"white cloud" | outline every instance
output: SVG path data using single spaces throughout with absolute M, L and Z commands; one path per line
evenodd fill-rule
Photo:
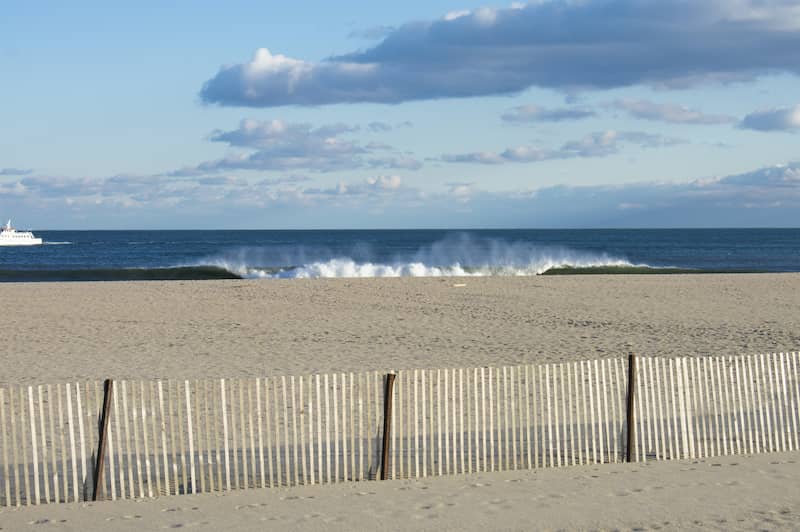
M 376 143 L 362 144 L 345 136 L 359 130 L 359 127 L 338 123 L 315 127 L 306 123 L 290 123 L 279 120 L 262 121 L 247 119 L 241 121 L 238 128 L 228 131 L 216 130 L 210 135 L 209 140 L 227 144 L 233 148 L 243 149 L 248 151 L 234 153 L 221 159 L 201 163 L 172 172 L 173 176 L 190 176 L 231 170 L 284 171 L 300 170 L 327 172 L 368 167 L 377 168 L 398 168 L 415 170 L 421 167 L 421 163 L 411 157 L 394 155 L 390 146 Z M 372 130 L 381 130 L 383 123 L 373 122 L 367 127 Z
M 646 148 L 653 148 L 670 146 L 685 142 L 679 139 L 637 131 L 620 131 L 608 130 L 589 134 L 580 139 L 566 142 L 556 149 L 544 148 L 537 146 L 521 146 L 509 148 L 501 152 L 492 152 L 486 151 L 461 154 L 446 154 L 441 157 L 444 162 L 461 163 L 498 164 L 513 162 L 528 163 L 549 160 L 579 158 L 602 157 L 618 153 L 624 144 L 630 144 Z
M 452 21 L 464 17 L 471 15 L 471 10 L 457 10 L 455 11 L 451 11 L 444 15 L 443 20 L 448 21 Z
M 29 175 L 34 171 L 31 169 L 7 168 L 2 168 L 0 171 L 0 177 L 5 176 L 12 176 Z
M 211 216 L 216 227 L 238 227 L 246 219 L 249 224 L 305 227 L 327 221 L 327 226 L 346 227 L 373 226 L 379 214 L 382 226 L 409 227 L 431 226 L 466 227 L 644 227 L 796 226 L 796 213 L 800 206 L 800 162 L 762 168 L 747 173 L 685 182 L 647 182 L 585 186 L 554 186 L 530 190 L 485 191 L 479 183 L 458 181 L 424 193 L 395 174 L 380 175 L 363 180 L 341 181 L 331 186 L 319 186 L 302 176 L 256 181 L 224 176 L 179 179 L 160 176 L 113 176 L 101 179 L 54 177 L 21 177 L 13 182 L 0 184 L 0 212 L 25 207 L 29 225 L 41 225 L 40 219 L 59 221 L 82 219 L 101 219 L 113 226 L 121 219 L 137 225 L 168 221 L 171 226 L 193 226 L 185 220 L 208 221 Z
M 724 115 L 707 114 L 681 105 L 671 104 L 661 104 L 645 100 L 631 99 L 624 99 L 613 102 L 613 107 L 625 111 L 633 117 L 645 120 L 656 121 L 679 124 L 689 124 L 702 125 L 725 124 L 735 122 L 735 118 Z
M 588 109 L 576 108 L 560 108 L 550 109 L 534 105 L 525 105 L 512 108 L 501 116 L 502 120 L 512 123 L 554 122 L 585 119 L 597 115 L 594 111 Z
M 316 105 L 351 102 L 393 103 L 412 100 L 516 93 L 534 86 L 570 92 L 640 85 L 669 88 L 747 80 L 776 73 L 800 74 L 800 18 L 797 2 L 785 0 L 659 0 L 554 0 L 501 9 L 488 8 L 453 12 L 433 21 L 408 23 L 392 30 L 374 47 L 316 62 L 294 59 L 259 48 L 250 61 L 224 67 L 201 88 L 203 102 L 223 105 L 265 107 L 288 105 Z
M 800 130 L 800 104 L 793 107 L 785 107 L 756 111 L 745 116 L 739 124 L 739 128 L 761 131 L 787 131 Z

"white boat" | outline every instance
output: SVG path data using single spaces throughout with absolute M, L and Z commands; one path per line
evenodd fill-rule
M 42 239 L 34 236 L 32 232 L 28 231 L 18 231 L 11 226 L 11 221 L 10 219 L 0 232 L 0 246 L 25 246 L 42 245 Z

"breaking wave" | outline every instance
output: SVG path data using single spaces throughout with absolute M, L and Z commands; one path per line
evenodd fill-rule
M 262 248 L 241 248 L 202 260 L 203 265 L 223 269 L 243 278 L 345 278 L 481 276 L 522 276 L 539 275 L 555 269 L 622 268 L 647 267 L 647 265 L 634 265 L 624 258 L 598 252 L 574 250 L 566 247 L 538 245 L 528 242 L 511 242 L 495 239 L 477 238 L 464 234 L 413 250 L 397 252 L 390 256 L 374 254 L 368 245 L 362 244 L 343 250 L 294 246 Z

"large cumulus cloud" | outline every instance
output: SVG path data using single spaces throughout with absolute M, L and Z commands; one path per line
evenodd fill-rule
M 550 0 L 504 9 L 483 9 L 452 13 L 438 20 L 408 23 L 392 30 L 374 47 L 316 62 L 292 58 L 261 47 L 249 62 L 225 66 L 201 88 L 202 101 L 222 105 L 259 107 L 364 102 L 394 103 L 413 100 L 514 93 L 533 86 L 564 90 L 603 89 L 641 84 L 664 87 L 683 87 L 711 81 L 722 82 L 750 79 L 775 72 L 800 73 L 800 3 L 789 0 Z

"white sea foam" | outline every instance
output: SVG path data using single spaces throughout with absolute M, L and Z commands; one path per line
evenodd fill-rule
M 283 248 L 242 248 L 208 259 L 203 264 L 216 266 L 246 278 L 338 278 L 405 277 L 488 276 L 527 276 L 541 274 L 553 268 L 565 267 L 578 268 L 612 266 L 636 266 L 623 258 L 591 251 L 580 251 L 560 246 L 541 245 L 528 242 L 513 242 L 459 235 L 423 247 L 411 253 L 398 254 L 390 258 L 376 258 L 368 246 L 361 244 L 343 253 L 327 249 L 290 246 Z
M 46 245 L 70 245 L 74 243 L 67 241 L 66 241 L 44 241 L 43 244 Z

